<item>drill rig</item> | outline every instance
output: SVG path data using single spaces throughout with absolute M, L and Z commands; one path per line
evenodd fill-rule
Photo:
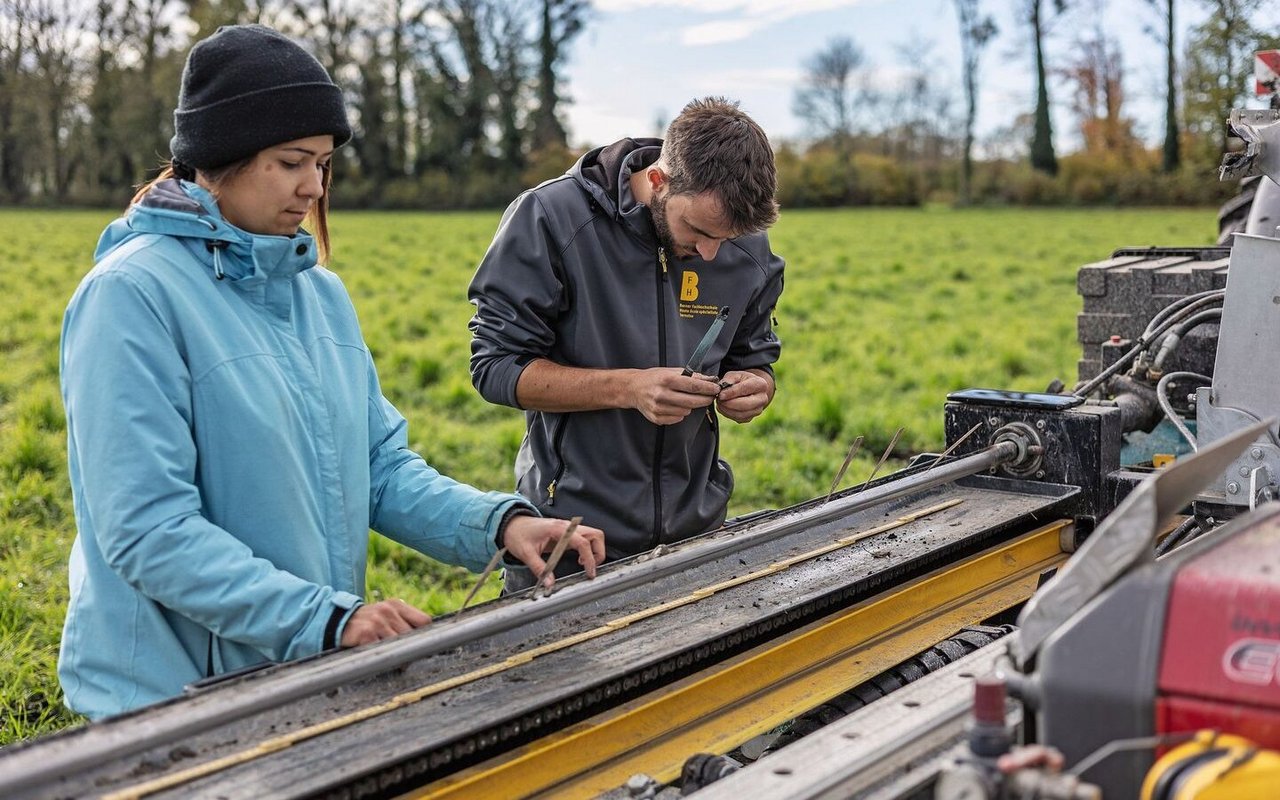
M 1132 797 L 1149 781 L 1160 799 L 1217 763 L 1240 798 L 1280 744 L 1280 523 L 1272 501 L 1280 478 L 1280 386 L 1265 365 L 1280 341 L 1280 243 L 1273 228 L 1236 235 L 1233 247 L 1125 251 L 1081 270 L 1082 337 L 1105 331 L 1081 365 L 1080 385 L 1039 393 L 975 390 L 953 393 L 944 407 L 947 450 L 866 485 L 740 520 L 701 537 L 607 566 L 594 581 L 567 578 L 548 596 L 532 589 L 456 613 L 396 639 L 191 685 L 181 697 L 0 752 L 0 796 L 150 798 L 598 797 L 912 797 Z M 1280 111 L 1232 116 L 1249 149 L 1224 167 L 1226 174 L 1280 174 Z M 1152 308 L 1120 299 L 1144 280 Z M 1035 743 L 1055 749 L 1039 761 L 1018 747 Z

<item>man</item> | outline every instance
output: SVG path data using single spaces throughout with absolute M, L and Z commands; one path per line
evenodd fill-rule
M 477 311 L 472 321 L 472 382 L 487 400 L 525 410 L 528 431 L 516 460 L 517 490 L 550 516 L 583 516 L 584 523 L 605 530 L 608 558 L 622 558 L 721 526 L 734 480 L 728 464 L 719 458 L 719 414 L 742 424 L 758 416 L 772 400 L 775 388 L 771 366 L 781 349 L 770 324 L 782 288 L 783 262 L 771 252 L 765 231 L 777 218 L 774 156 L 764 132 L 731 101 L 708 98 L 691 102 L 671 124 L 665 139 L 626 139 L 585 154 L 566 175 L 523 193 L 507 210 L 468 291 Z M 689 361 L 725 306 L 726 322 L 696 364 Z M 508 570 L 508 589 L 531 585 L 531 577 Z

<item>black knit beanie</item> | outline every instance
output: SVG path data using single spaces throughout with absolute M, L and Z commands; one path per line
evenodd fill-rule
M 174 113 L 175 134 L 169 145 L 175 161 L 199 169 L 212 169 L 252 156 L 263 149 L 297 139 L 320 135 L 333 135 L 335 147 L 346 143 L 351 137 L 342 95 L 322 65 L 299 45 L 278 32 L 261 25 L 221 26 L 214 34 L 194 45 L 183 69 L 178 106 Z

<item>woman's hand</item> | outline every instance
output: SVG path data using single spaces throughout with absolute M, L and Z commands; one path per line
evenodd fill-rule
M 340 643 L 341 647 L 351 647 L 394 637 L 410 630 L 428 625 L 432 618 L 427 614 L 399 599 L 391 599 L 376 603 L 359 606 L 352 614 L 344 627 Z
M 543 555 L 551 552 L 570 524 L 568 520 L 521 515 L 511 518 L 503 532 L 503 545 L 511 555 L 529 567 L 535 576 L 541 581 L 546 566 Z M 590 579 L 595 577 L 597 565 L 605 560 L 604 532 L 599 529 L 580 524 L 573 533 L 567 547 L 577 552 L 578 561 Z M 545 584 L 548 588 L 554 584 L 554 575 L 548 575 Z

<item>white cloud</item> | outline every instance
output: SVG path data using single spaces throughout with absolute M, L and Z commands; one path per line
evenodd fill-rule
M 738 68 L 706 73 L 697 76 L 696 85 L 700 91 L 722 91 L 739 92 L 744 89 L 757 89 L 765 87 L 781 87 L 789 90 L 799 81 L 801 74 L 798 69 L 791 67 L 761 67 L 759 68 Z
M 865 0 L 596 0 L 594 5 L 599 11 L 610 12 L 634 11 L 646 8 L 669 8 L 709 14 L 737 13 L 751 17 L 769 14 L 780 14 L 787 17 L 857 5 Z
M 644 8 L 667 9 L 680 13 L 694 13 L 714 18 L 678 29 L 677 38 L 683 46 L 693 46 L 721 44 L 745 39 L 762 29 L 785 20 L 810 14 L 859 5 L 867 0 L 596 0 L 595 9 L 604 12 L 633 12 Z
M 679 34 L 680 45 L 693 46 L 719 44 L 746 39 L 766 24 L 765 20 L 734 20 L 730 21 L 719 20 L 683 28 Z

